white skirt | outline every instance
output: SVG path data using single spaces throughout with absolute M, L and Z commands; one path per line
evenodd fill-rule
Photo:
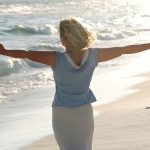
M 92 143 L 94 127 L 93 111 L 92 106 L 91 104 L 87 104 L 77 107 L 54 107 L 52 108 L 53 112 L 53 127 L 55 138 L 57 142 L 60 149 L 61 150 L 92 150 Z

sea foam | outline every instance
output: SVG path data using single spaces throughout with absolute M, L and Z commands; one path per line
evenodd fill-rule
M 48 24 L 44 25 L 34 26 L 20 25 L 16 25 L 11 28 L 12 29 L 4 30 L 4 32 L 14 34 L 28 35 L 31 34 L 31 35 L 34 34 L 39 34 L 46 35 L 55 34 L 57 33 L 57 29 L 54 27 Z
M 0 76 L 3 76 L 9 74 L 13 72 L 15 72 L 24 67 L 25 67 L 25 62 L 23 60 L 11 58 L 9 57 L 3 57 L 5 56 L 2 57 L 1 55 L 0 60 Z

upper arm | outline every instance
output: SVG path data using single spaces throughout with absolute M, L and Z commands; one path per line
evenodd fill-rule
M 28 58 L 29 59 L 36 62 L 52 66 L 53 68 L 55 66 L 56 60 L 56 52 L 44 51 L 29 51 Z
M 98 58 L 98 61 L 101 62 L 107 61 L 113 59 L 122 55 L 122 48 L 120 47 L 114 47 L 110 48 L 101 48 L 97 49 L 99 50 Z
M 150 49 L 150 43 L 145 44 L 131 45 L 124 46 L 122 47 L 118 47 L 104 48 L 100 48 L 99 50 L 99 54 L 98 58 L 99 62 L 101 62 L 113 59 L 120 56 L 124 54 L 132 54 L 144 51 L 145 50 Z

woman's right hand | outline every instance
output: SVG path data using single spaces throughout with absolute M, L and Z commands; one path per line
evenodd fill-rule
M 4 54 L 2 53 L 6 50 L 2 44 L 0 42 L 0 54 Z

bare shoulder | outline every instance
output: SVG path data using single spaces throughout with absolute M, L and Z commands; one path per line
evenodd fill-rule
M 122 49 L 117 47 L 110 47 L 106 48 L 97 48 L 98 50 L 98 58 L 99 62 L 102 62 L 110 60 L 115 58 L 121 56 L 121 53 Z
M 47 52 L 47 56 L 45 57 L 48 65 L 51 65 L 49 66 L 54 67 L 56 63 L 56 53 L 58 52 L 54 51 L 49 51 L 51 52 Z
M 47 65 L 51 65 L 49 66 L 54 67 L 56 63 L 56 52 L 54 51 L 29 51 L 28 58 L 29 59 L 36 62 L 42 63 Z

